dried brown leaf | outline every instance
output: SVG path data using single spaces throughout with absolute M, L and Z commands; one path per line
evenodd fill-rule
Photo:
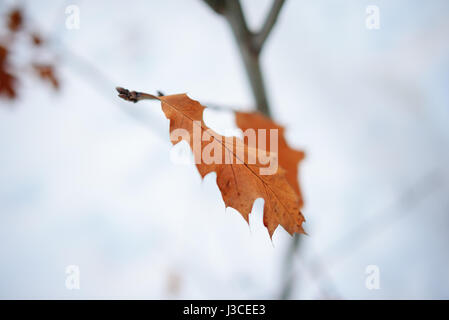
M 260 168 L 265 166 L 259 163 L 251 164 L 247 161 L 253 152 L 261 152 L 247 146 L 240 139 L 233 137 L 231 141 L 226 139 L 206 126 L 203 120 L 203 112 L 205 108 L 198 102 L 191 99 L 185 94 L 155 97 L 161 101 L 163 111 L 170 122 L 170 133 L 177 129 L 185 129 L 192 138 L 194 129 L 198 131 L 201 137 L 208 137 L 207 141 L 202 141 L 200 147 L 195 147 L 192 139 L 187 140 L 182 137 L 171 142 L 175 144 L 184 139 L 189 143 L 194 155 L 198 171 L 203 178 L 209 173 L 216 172 L 216 180 L 226 206 L 238 210 L 247 222 L 254 202 L 258 197 L 265 200 L 263 220 L 271 238 L 279 224 L 292 235 L 296 233 L 304 233 L 302 226 L 304 218 L 300 210 L 301 201 L 298 195 L 287 180 L 284 169 L 279 166 L 273 175 L 260 175 Z M 206 146 L 213 144 L 213 150 L 220 150 L 223 161 L 219 164 L 215 163 L 207 164 L 201 160 L 201 156 L 206 150 Z M 244 159 L 239 158 L 238 148 L 244 148 Z M 232 163 L 226 162 L 225 157 L 232 159 Z
M 236 112 L 236 125 L 243 131 L 250 129 L 254 129 L 257 135 L 258 129 L 263 129 L 267 130 L 267 142 L 266 149 L 270 151 L 270 136 L 269 129 L 278 129 L 278 143 L 279 165 L 286 170 L 286 179 L 293 188 L 299 197 L 301 208 L 303 204 L 303 199 L 298 180 L 298 165 L 300 161 L 304 159 L 304 151 L 296 150 L 289 146 L 285 138 L 285 128 L 259 112 Z

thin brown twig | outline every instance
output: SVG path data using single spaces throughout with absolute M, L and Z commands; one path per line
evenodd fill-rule
M 126 101 L 135 103 L 142 100 L 161 100 L 158 98 L 165 95 L 161 91 L 157 91 L 157 96 L 156 96 L 142 92 L 135 91 L 131 91 L 127 89 L 120 87 L 116 87 L 117 92 L 119 93 L 118 96 Z M 235 113 L 241 111 L 231 107 L 227 107 L 216 104 L 210 103 L 200 103 L 209 109 L 219 111 L 231 112 Z
M 141 92 L 134 91 L 130 91 L 127 89 L 120 87 L 116 87 L 117 92 L 119 93 L 118 96 L 123 99 L 127 101 L 129 101 L 135 103 L 142 100 L 160 100 L 158 96 L 156 96 L 149 94 Z

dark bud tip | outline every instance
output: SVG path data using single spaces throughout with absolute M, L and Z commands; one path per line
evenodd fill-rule
M 131 92 L 127 89 L 125 89 L 121 87 L 116 87 L 116 89 L 119 94 L 118 96 L 123 99 L 127 101 L 130 101 L 135 103 L 138 102 L 141 95 L 141 93 L 135 91 L 131 91 Z
M 125 95 L 129 94 L 129 90 L 125 89 L 121 87 L 116 87 L 117 92 L 120 94 L 127 94 Z

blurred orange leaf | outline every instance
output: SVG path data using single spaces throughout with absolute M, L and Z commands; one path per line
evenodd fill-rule
M 16 88 L 15 90 L 16 79 L 8 70 L 8 64 L 7 60 L 9 52 L 6 47 L 0 45 L 0 95 L 3 95 L 10 99 L 14 99 L 16 96 Z
M 19 9 L 14 9 L 9 13 L 8 18 L 8 27 L 10 31 L 15 32 L 19 31 L 21 28 L 23 24 L 23 15 L 21 10 Z
M 38 34 L 36 33 L 32 33 L 31 36 L 31 38 L 33 45 L 37 46 L 41 46 L 43 42 L 43 41 L 42 37 Z
M 17 96 L 17 77 L 23 74 L 22 70 L 31 70 L 37 73 L 37 74 L 41 79 L 50 83 L 54 89 L 59 89 L 60 83 L 55 73 L 55 69 L 52 64 L 40 63 L 32 63 L 28 61 L 20 63 L 11 63 L 10 52 L 15 52 L 18 38 L 13 36 L 15 33 L 24 28 L 24 16 L 20 8 L 13 9 L 7 14 L 6 25 L 8 32 L 6 36 L 1 39 L 0 48 L 0 95 L 14 100 Z M 26 34 L 31 38 L 31 41 L 34 46 L 42 46 L 43 42 L 43 38 L 37 32 L 33 31 L 25 30 Z M 36 50 L 32 52 L 36 57 L 38 52 Z
M 14 99 L 16 96 L 16 92 L 15 88 L 16 78 L 12 75 L 4 70 L 0 70 L 0 95 L 4 95 L 10 99 Z
M 55 90 L 59 89 L 59 80 L 56 78 L 53 66 L 52 65 L 38 64 L 33 64 L 33 67 L 38 74 L 41 79 L 45 81 L 49 81 L 52 85 Z

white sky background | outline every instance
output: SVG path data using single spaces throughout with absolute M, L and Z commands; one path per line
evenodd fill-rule
M 213 174 L 202 181 L 193 165 L 181 165 L 171 162 L 167 122 L 157 102 L 130 104 L 117 99 L 114 85 L 150 92 L 160 90 L 167 94 L 185 92 L 199 101 L 251 110 L 252 98 L 233 38 L 225 22 L 200 1 L 116 1 L 89 1 L 21 1 L 35 26 L 52 39 L 52 48 L 56 51 L 62 89 L 57 95 L 46 84 L 30 76 L 21 76 L 20 98 L 12 104 L 0 99 L 0 298 L 174 298 L 211 299 L 232 298 L 277 299 L 284 279 L 283 262 L 291 239 L 281 227 L 276 231 L 272 244 L 262 223 L 262 200 L 256 201 L 249 228 L 237 211 L 225 209 Z M 291 1 L 287 2 L 262 54 L 263 66 L 274 117 L 288 128 L 288 141 L 294 146 L 305 150 L 307 157 L 300 169 L 305 198 L 306 236 L 294 260 L 295 282 L 292 298 L 449 298 L 449 196 L 449 90 L 449 1 L 423 1 Z M 250 25 L 257 28 L 271 1 L 243 1 Z M 221 132 L 234 127 L 232 113 L 206 111 L 206 124 Z M 66 30 L 64 9 L 67 4 L 78 4 L 81 11 L 81 30 Z M 81 290 L 65 289 L 66 265 L 79 265 L 81 273 Z M 380 266 L 380 290 L 368 290 L 365 286 L 365 266 L 374 264 Z M 379 5 L 381 30 L 365 29 L 366 5 Z M 180 278 L 179 291 L 171 294 L 168 289 L 171 278 Z M 1 1 L 2 16 L 15 1 Z M 27 52 L 15 52 L 19 62 Z

